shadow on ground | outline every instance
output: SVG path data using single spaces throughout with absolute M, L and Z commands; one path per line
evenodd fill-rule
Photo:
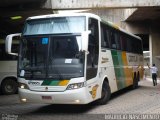
M 56 114 L 73 114 L 71 113 L 80 114 L 78 113 L 82 114 L 85 113 L 91 109 L 95 109 L 93 108 L 97 106 L 95 105 L 90 105 L 92 104 L 84 105 L 67 105 L 58 104 L 54 105 L 47 105 L 40 108 L 28 114 L 53 114 L 51 113 Z

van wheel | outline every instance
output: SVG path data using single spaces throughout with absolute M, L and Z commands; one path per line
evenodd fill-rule
M 101 97 L 98 101 L 97 99 L 97 104 L 101 105 L 105 105 L 109 100 L 111 95 L 111 92 L 109 84 L 105 81 L 104 80 L 102 87 Z
M 2 91 L 3 94 L 7 95 L 14 94 L 18 91 L 18 87 L 17 83 L 14 79 L 10 78 L 6 79 L 2 82 L 2 83 L 1 87 Z
M 136 73 L 134 73 L 133 83 L 132 88 L 135 89 L 139 86 L 138 85 L 139 73 L 136 78 Z

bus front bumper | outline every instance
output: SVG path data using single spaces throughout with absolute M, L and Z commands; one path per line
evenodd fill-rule
M 62 92 L 43 92 L 35 91 L 31 91 L 27 89 L 23 89 L 19 88 L 19 95 L 21 102 L 25 102 L 38 103 L 43 103 L 60 104 L 87 104 L 93 101 L 93 100 L 90 93 L 89 94 L 89 90 L 88 92 L 84 86 L 83 88 L 71 90 L 67 90 Z

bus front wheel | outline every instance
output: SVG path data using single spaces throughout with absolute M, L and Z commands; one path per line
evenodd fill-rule
M 104 105 L 109 101 L 111 94 L 110 86 L 109 85 L 107 81 L 104 81 L 102 87 L 101 98 L 96 102 L 100 105 Z
M 3 94 L 7 95 L 14 94 L 18 91 L 18 87 L 17 83 L 14 79 L 10 78 L 6 78 L 8 79 L 5 79 L 2 83 L 1 87 L 2 93 Z

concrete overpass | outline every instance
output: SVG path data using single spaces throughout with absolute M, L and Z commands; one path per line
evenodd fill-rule
M 30 16 L 45 14 L 49 14 L 53 13 L 53 10 L 49 9 L 43 9 L 43 5 L 46 4 L 46 0 L 0 0 L 0 39 L 5 38 L 6 35 L 11 33 L 20 32 L 24 23 L 25 19 Z M 12 19 L 18 17 L 16 16 L 20 16 L 20 19 Z
M 132 8 L 149 7 L 155 7 L 160 6 L 160 0 L 48 0 L 49 3 L 50 1 L 50 7 L 54 9 L 60 10 L 61 9 L 100 9 L 105 8 L 106 10 L 106 8 L 110 9 L 113 8 L 111 9 L 124 8 Z

